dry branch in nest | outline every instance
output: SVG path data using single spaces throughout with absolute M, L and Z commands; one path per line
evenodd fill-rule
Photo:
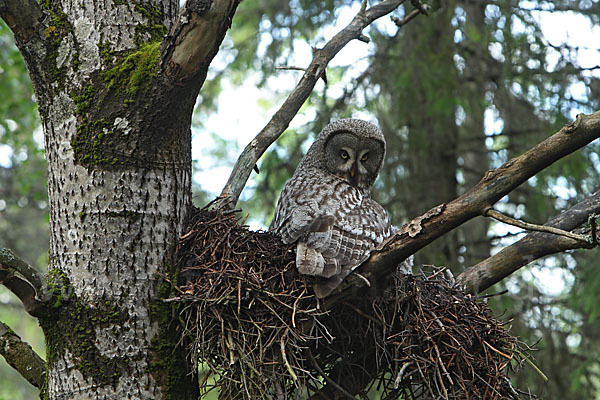
M 299 275 L 295 269 L 293 247 L 284 245 L 273 234 L 250 231 L 239 223 L 235 214 L 203 209 L 194 211 L 188 231 L 181 239 L 178 248 L 178 261 L 181 271 L 177 288 L 179 295 L 171 300 L 181 303 L 182 336 L 188 345 L 192 362 L 206 365 L 211 372 L 201 382 L 205 392 L 218 385 L 221 398 L 236 399 L 282 398 L 338 398 L 377 392 L 385 399 L 405 398 L 480 399 L 520 398 L 520 392 L 510 385 L 506 374 L 523 361 L 518 340 L 508 332 L 503 323 L 491 317 L 488 306 L 450 285 L 438 270 L 428 275 L 414 276 L 395 275 L 387 288 L 376 296 L 366 288 L 357 289 L 351 301 L 328 304 L 327 299 L 319 304 L 312 292 L 311 278 Z

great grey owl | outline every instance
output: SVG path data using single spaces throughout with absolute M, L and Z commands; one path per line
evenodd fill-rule
M 356 119 L 343 119 L 331 123 L 324 128 L 301 161 L 292 177 L 283 188 L 270 229 L 279 234 L 284 243 L 296 243 L 296 265 L 301 274 L 314 275 L 326 278 L 315 284 L 314 289 L 318 298 L 323 298 L 333 291 L 353 270 L 368 258 L 371 251 L 390 235 L 392 229 L 386 211 L 370 197 L 371 188 L 382 166 L 385 153 L 385 138 L 378 127 L 368 122 Z

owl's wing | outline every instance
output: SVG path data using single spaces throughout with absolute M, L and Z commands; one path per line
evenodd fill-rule
M 346 214 L 344 218 L 337 221 L 332 230 L 331 240 L 326 245 L 322 245 L 322 252 L 325 264 L 323 276 L 329 278 L 313 286 L 317 297 L 322 298 L 330 294 L 354 269 L 367 260 L 372 250 L 382 243 L 384 239 L 391 235 L 391 227 L 387 213 L 379 204 L 370 199 L 365 199 L 361 207 L 357 207 Z M 334 275 L 327 274 L 327 264 L 337 263 L 341 268 L 337 268 Z
M 325 258 L 335 258 L 345 267 L 356 267 L 368 258 L 370 252 L 391 235 L 391 227 L 387 213 L 379 204 L 372 200 L 367 198 L 360 207 L 353 208 L 337 215 L 329 237 L 325 241 L 323 236 L 313 234 L 309 234 L 307 240 L 308 244 L 322 252 Z
M 320 196 L 307 189 L 315 186 L 315 178 L 311 176 L 306 178 L 293 179 L 287 182 L 282 191 L 276 210 L 275 215 L 271 223 L 269 228 L 275 231 L 281 238 L 284 243 L 292 243 L 296 241 L 303 235 L 312 232 L 318 235 L 327 234 L 334 222 L 334 217 L 330 215 L 324 215 L 322 208 L 322 195 Z

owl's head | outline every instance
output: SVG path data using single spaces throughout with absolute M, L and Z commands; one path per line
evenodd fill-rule
M 329 172 L 342 179 L 353 186 L 363 189 L 370 188 L 377 177 L 382 165 L 385 152 L 385 138 L 378 127 L 366 121 L 354 119 L 342 119 L 329 124 L 321 133 L 315 142 L 322 141 L 322 148 L 321 167 Z

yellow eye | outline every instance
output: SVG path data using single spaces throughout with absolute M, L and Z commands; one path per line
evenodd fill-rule
M 345 160 L 349 158 L 349 155 L 347 151 L 345 150 L 341 150 L 340 153 L 340 157 Z
M 361 161 L 366 161 L 368 158 L 368 152 L 366 153 L 364 153 L 361 158 Z

